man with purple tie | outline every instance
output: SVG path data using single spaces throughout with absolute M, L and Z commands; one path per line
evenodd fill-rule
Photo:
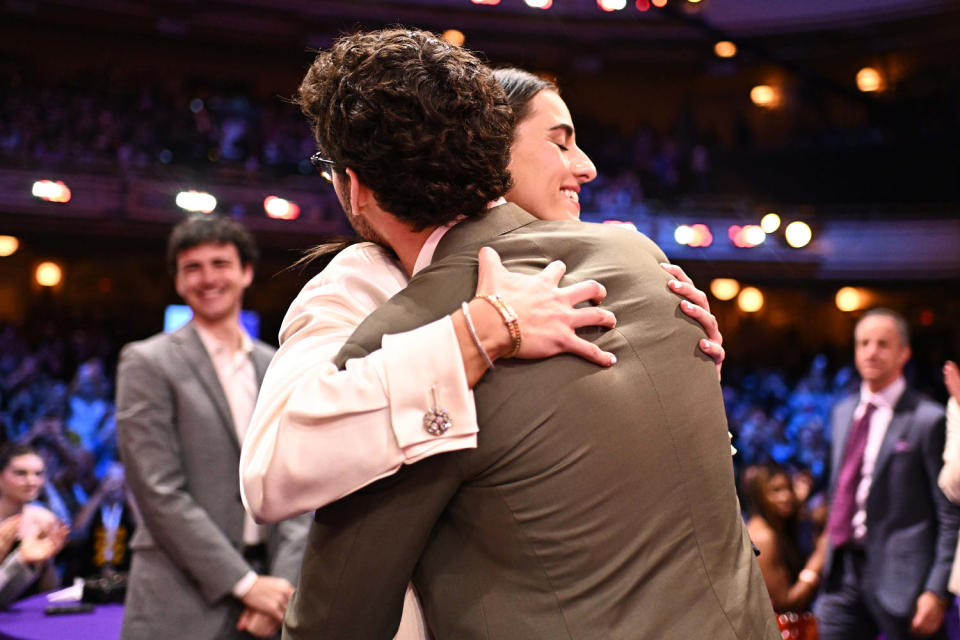
M 816 608 L 822 640 L 872 640 L 881 632 L 890 640 L 918 637 L 946 638 L 943 620 L 951 596 L 946 589 L 960 526 L 960 510 L 948 501 L 937 486 L 945 435 L 943 408 L 907 386 L 902 372 L 911 355 L 906 319 L 892 310 L 879 308 L 867 312 L 854 327 L 855 363 L 862 380 L 860 393 L 841 401 L 832 412 L 833 448 L 832 452 L 831 503 L 826 532 L 829 546 L 821 593 Z

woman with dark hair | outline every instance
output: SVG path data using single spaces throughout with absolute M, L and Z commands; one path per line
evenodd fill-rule
M 262 519 L 274 521 L 315 509 L 425 456 L 475 445 L 475 419 L 471 388 L 489 367 L 474 351 L 462 311 L 415 331 L 390 337 L 383 350 L 399 354 L 365 357 L 354 369 L 339 373 L 330 361 L 363 318 L 405 285 L 408 277 L 387 250 L 368 242 L 349 245 L 306 285 L 288 310 L 280 331 L 280 348 L 264 381 L 240 460 L 245 504 Z M 509 168 L 515 180 L 506 197 L 540 219 L 579 218 L 579 186 L 597 176 L 591 160 L 577 147 L 572 121 L 555 85 L 523 70 L 510 68 L 493 72 L 518 118 Z M 572 350 L 570 319 L 563 317 L 577 301 L 569 294 L 557 297 L 555 285 L 564 271 L 554 263 L 538 276 L 508 273 L 490 253 L 481 252 L 478 291 L 497 291 L 515 305 L 525 344 L 539 339 L 544 345 L 536 358 Z M 673 277 L 669 286 L 685 299 L 680 308 L 703 326 L 708 338 L 700 341 L 700 348 L 717 362 L 718 372 L 724 356 L 722 339 L 704 293 L 698 290 L 678 266 L 663 265 Z M 442 435 L 449 442 L 459 438 L 467 443 L 448 449 L 436 449 L 435 439 L 424 432 L 420 419 L 437 401 L 446 407 L 453 427 Z M 485 344 L 504 330 L 495 313 L 491 324 L 477 321 L 487 305 L 481 300 L 470 304 L 479 343 Z M 346 429 L 368 434 L 368 440 L 383 441 L 384 432 L 393 434 L 380 457 L 339 438 Z M 393 385 L 383 390 L 365 412 L 355 403 L 358 393 L 370 397 L 370 387 L 383 388 L 392 361 L 404 366 Z M 608 355 L 598 350 L 587 359 L 609 365 Z M 318 444 L 327 432 L 338 440 Z M 379 356 L 388 363 L 373 362 Z M 415 360 L 419 367 L 405 366 Z M 398 424 L 406 416 L 408 425 Z
M 809 558 L 805 556 L 799 538 L 798 516 L 800 509 L 791 478 L 786 470 L 775 464 L 748 467 L 743 474 L 743 491 L 748 513 L 747 527 L 750 537 L 760 552 L 758 560 L 774 609 L 779 614 L 804 614 L 811 621 L 810 606 L 817 593 L 825 557 L 825 536 L 821 536 L 814 551 Z M 798 620 L 798 616 L 781 617 L 781 625 Z
M 5 607 L 18 598 L 34 583 L 41 592 L 58 586 L 58 579 L 52 563 L 54 556 L 62 549 L 67 537 L 67 528 L 49 511 L 34 503 L 43 487 L 45 469 L 43 460 L 35 449 L 27 445 L 13 445 L 0 453 L 0 557 L 4 557 L 0 565 L 0 607 Z
M 477 423 L 471 388 L 495 361 L 493 345 L 507 337 L 500 316 L 484 299 L 473 300 L 465 308 L 420 329 L 385 338 L 380 351 L 352 361 L 343 373 L 330 362 L 364 317 L 406 285 L 409 277 L 388 250 L 368 242 L 346 247 L 304 288 L 289 309 L 280 330 L 280 347 L 265 377 L 241 456 L 242 495 L 249 510 L 263 520 L 273 521 L 315 509 L 428 456 L 476 446 Z M 576 145 L 572 120 L 555 86 L 521 70 L 500 70 L 497 75 L 518 118 L 509 167 L 514 183 L 505 196 L 541 219 L 578 219 L 580 185 L 595 178 L 596 171 L 589 159 Z M 480 251 L 477 293 L 496 292 L 516 308 L 524 348 L 517 357 L 540 358 L 568 351 L 604 366 L 615 364 L 611 355 L 577 339 L 573 329 L 589 324 L 612 326 L 612 315 L 573 316 L 570 307 L 588 299 L 600 300 L 605 293 L 595 282 L 557 287 L 565 267 L 555 262 L 536 275 L 512 273 L 503 268 L 496 253 L 488 249 Z M 723 360 L 722 340 L 704 296 L 677 267 L 670 267 L 673 290 L 693 301 L 683 305 L 684 311 L 703 325 L 709 338 L 700 347 L 719 364 Z M 414 599 L 407 598 L 399 637 L 422 637 L 423 627 Z M 332 160 L 317 158 L 317 167 L 329 173 Z

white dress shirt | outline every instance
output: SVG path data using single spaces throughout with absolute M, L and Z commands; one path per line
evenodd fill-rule
M 853 416 L 853 424 L 865 414 L 868 404 L 873 404 L 876 408 L 871 417 L 868 435 L 861 468 L 861 478 L 856 491 L 856 509 L 852 521 L 854 540 L 860 542 L 864 540 L 867 530 L 866 504 L 872 481 L 872 477 L 878 454 L 888 427 L 892 420 L 895 407 L 906 387 L 905 379 L 901 376 L 882 390 L 875 393 L 870 391 L 865 383 L 861 384 L 860 399 Z
M 240 345 L 228 345 L 195 323 L 195 329 L 211 360 L 221 387 L 225 394 L 239 443 L 243 444 L 257 398 L 257 384 L 256 373 L 250 356 L 253 350 L 253 343 L 245 331 L 239 329 Z M 251 546 L 263 542 L 265 535 L 262 525 L 258 525 L 250 513 L 246 511 L 244 519 L 243 539 L 244 545 Z M 242 598 L 249 592 L 258 577 L 254 571 L 250 571 L 234 585 L 232 592 L 236 598 Z
M 342 372 L 331 361 L 362 320 L 407 284 L 407 276 L 387 251 L 370 243 L 360 243 L 340 251 L 323 272 L 312 278 L 292 303 L 280 328 L 280 347 L 265 376 L 241 455 L 241 491 L 246 508 L 261 520 L 275 521 L 316 509 L 430 455 L 476 447 L 477 426 L 473 395 L 468 386 L 452 322 L 449 316 L 410 332 L 385 336 L 381 349 L 363 358 L 351 359 Z M 434 397 L 451 415 L 453 427 L 441 436 L 432 436 L 423 428 L 423 417 L 434 405 Z

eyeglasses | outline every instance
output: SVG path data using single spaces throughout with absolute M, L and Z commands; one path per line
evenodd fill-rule
M 319 172 L 323 178 L 332 183 L 333 179 L 333 173 L 337 163 L 323 157 L 319 151 L 310 157 L 310 162 Z

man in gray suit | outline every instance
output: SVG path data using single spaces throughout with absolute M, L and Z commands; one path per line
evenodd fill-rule
M 664 254 L 644 236 L 619 229 L 570 221 L 539 221 L 514 205 L 493 203 L 507 188 L 512 116 L 491 73 L 470 54 L 421 31 L 389 30 L 345 37 L 317 58 L 300 89 L 301 107 L 312 117 L 319 146 L 334 171 L 334 186 L 349 218 L 363 235 L 387 242 L 413 277 L 408 287 L 367 318 L 344 348 L 339 361 L 377 349 L 384 331 L 404 331 L 452 312 L 475 292 L 478 249 L 493 246 L 512 271 L 535 272 L 557 258 L 567 263 L 569 280 L 600 279 L 609 293 L 603 304 L 617 315 L 617 329 L 580 331 L 619 359 L 612 368 L 600 369 L 567 355 L 538 361 L 500 361 L 474 389 L 480 427 L 478 449 L 431 457 L 319 511 L 311 531 L 300 580 L 284 625 L 284 638 L 387 639 L 396 631 L 407 581 L 414 578 L 431 631 L 437 640 L 586 638 L 684 640 L 692 638 L 772 640 L 781 636 L 746 533 L 735 492 L 722 400 L 714 365 L 692 347 L 702 330 L 680 312 L 659 266 Z M 505 325 L 499 340 L 464 347 L 506 354 L 522 346 L 522 332 L 504 301 L 494 298 L 481 307 Z M 442 406 L 425 415 L 425 429 L 436 429 Z
M 945 438 L 945 417 L 943 407 L 907 387 L 902 371 L 910 357 L 908 325 L 901 315 L 887 308 L 868 311 L 857 323 L 854 334 L 856 367 L 862 378 L 861 392 L 840 402 L 832 411 L 832 496 L 827 528 L 829 547 L 821 593 L 816 610 L 823 640 L 872 640 L 881 632 L 890 640 L 923 637 L 947 638 L 943 622 L 950 598 L 947 588 L 960 525 L 960 510 L 946 499 L 937 485 Z
M 118 442 L 130 485 L 144 518 L 132 541 L 133 556 L 121 637 L 132 640 L 183 637 L 203 639 L 270 637 L 277 633 L 299 570 L 308 520 L 299 519 L 265 527 L 257 526 L 243 508 L 237 483 L 240 445 L 273 349 L 245 334 L 239 321 L 243 291 L 252 281 L 256 247 L 246 229 L 226 218 L 213 215 L 188 217 L 173 229 L 168 244 L 168 262 L 178 292 L 193 311 L 193 320 L 180 330 L 127 345 L 122 351 L 118 370 L 117 407 Z

